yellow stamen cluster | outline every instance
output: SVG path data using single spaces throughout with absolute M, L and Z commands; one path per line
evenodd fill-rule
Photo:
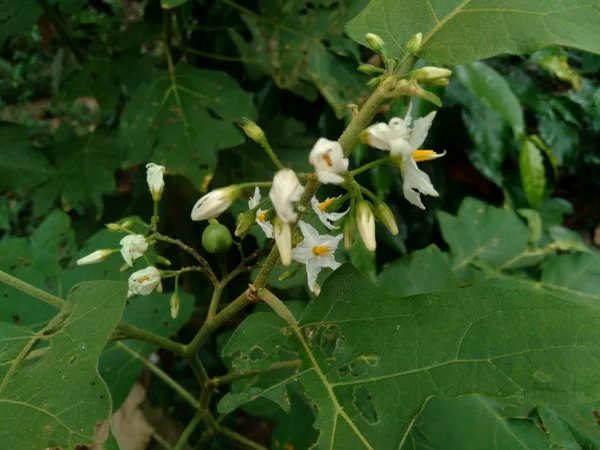
M 416 150 L 413 155 L 413 159 L 417 162 L 421 162 L 433 160 L 441 157 L 445 155 L 447 153 L 446 152 L 439 154 L 432 150 Z
M 140 285 L 141 284 L 146 281 L 148 281 L 151 279 L 147 276 L 142 276 L 144 277 L 140 277 L 137 281 Z
M 328 153 L 324 153 L 322 156 L 322 159 L 326 162 L 329 167 L 332 167 L 333 165 L 333 163 L 331 157 Z
M 315 256 L 327 256 L 331 251 L 329 247 L 330 246 L 322 245 L 321 246 L 317 246 L 313 247 L 312 251 Z
M 266 216 L 268 212 L 268 210 L 262 212 L 256 215 L 257 219 L 261 222 L 265 222 L 266 220 Z
M 336 199 L 334 198 L 327 198 L 326 200 L 319 204 L 319 208 L 322 212 L 326 210 L 331 203 Z

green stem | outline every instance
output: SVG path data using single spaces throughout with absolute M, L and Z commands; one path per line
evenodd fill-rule
M 84 63 L 88 60 L 86 53 L 69 33 L 56 10 L 49 4 L 48 0 L 39 0 L 39 2 L 45 15 L 52 23 L 57 33 L 66 46 L 71 50 L 80 64 Z
M 293 326 L 297 326 L 297 321 L 291 312 L 279 298 L 266 289 L 263 289 L 257 292 L 258 297 L 271 307 L 278 316 L 279 316 L 289 324 Z
M 350 175 L 355 176 L 372 168 L 377 166 L 391 161 L 391 157 L 386 157 L 384 158 L 378 159 L 364 165 L 360 167 L 349 172 Z
M 279 159 L 273 150 L 265 136 L 260 144 L 279 171 L 280 170 L 285 169 L 285 167 Z
M 218 284 L 217 279 L 212 270 L 209 263 L 199 254 L 196 250 L 182 242 L 181 240 L 168 237 L 157 232 L 156 232 L 149 236 L 149 239 L 152 239 L 160 241 L 169 243 L 177 246 L 189 254 L 204 267 L 206 274 L 214 285 Z
M 257 443 L 234 431 L 228 428 L 224 427 L 220 427 L 220 433 L 238 442 L 239 443 L 244 445 L 248 448 L 256 450 L 268 450 L 267 448 Z
M 165 372 L 156 365 L 146 359 L 126 345 L 120 342 L 116 344 L 124 350 L 129 353 L 135 358 L 140 360 L 148 369 L 175 391 L 193 407 L 196 409 L 200 409 L 200 403 L 195 397 L 172 378 Z
M 25 293 L 57 308 L 62 309 L 66 302 L 60 298 L 48 293 L 17 278 L 3 271 L 0 271 L 0 282 L 1 282 L 13 288 Z
M 209 321 L 213 320 L 217 312 L 220 299 L 225 286 L 221 281 L 215 288 L 211 300 L 206 320 Z
M 273 185 L 272 181 L 268 181 L 270 182 L 251 182 L 243 183 L 236 185 L 241 189 L 251 187 L 269 187 Z
M 159 202 L 158 200 L 153 200 L 153 215 L 151 219 L 150 230 L 154 232 L 157 231 L 157 227 L 159 220 L 158 210 Z
M 180 450 L 184 449 L 188 440 L 195 429 L 200 423 L 203 420 L 205 413 L 204 411 L 198 411 L 184 430 L 179 439 L 173 450 Z
M 189 53 L 211 59 L 227 62 L 240 62 L 244 63 L 253 62 L 259 62 L 259 59 L 255 58 L 254 59 L 248 58 L 234 57 L 221 55 L 214 53 L 208 52 L 179 45 L 175 47 L 184 52 Z
M 265 370 L 251 370 L 234 372 L 218 377 L 213 377 L 210 381 L 212 385 L 216 387 L 232 383 L 238 380 L 246 378 L 260 375 L 286 369 L 296 368 L 300 366 L 302 361 L 298 359 L 296 360 L 292 360 L 275 363 L 269 368 Z
M 376 206 L 380 201 L 374 193 L 373 193 L 368 189 L 357 183 L 357 185 L 360 189 L 361 192 L 365 194 L 373 201 Z
M 183 355 L 185 350 L 185 346 L 172 340 L 124 322 L 119 322 L 116 327 L 116 330 L 121 332 L 125 335 L 127 339 L 135 339 L 150 343 L 169 351 L 177 355 Z

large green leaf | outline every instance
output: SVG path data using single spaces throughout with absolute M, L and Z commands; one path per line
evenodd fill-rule
M 543 2 L 514 0 L 502 1 L 494 0 L 372 0 L 366 8 L 347 25 L 347 31 L 354 40 L 366 45 L 365 33 L 377 33 L 384 39 L 392 56 L 403 57 L 405 43 L 418 32 L 424 33 L 420 56 L 431 62 L 441 64 L 462 64 L 501 54 L 517 54 L 530 53 L 542 47 L 550 45 L 570 46 L 591 52 L 600 53 L 600 9 L 596 3 L 588 0 L 548 0 Z
M 369 79 L 356 70 L 356 58 L 344 58 L 340 56 L 358 55 L 357 47 L 345 38 L 343 27 L 349 18 L 354 16 L 366 4 L 366 0 L 327 0 L 320 2 L 307 2 L 303 0 L 294 0 L 283 3 L 269 0 L 260 0 L 259 3 L 260 15 L 246 13 L 244 17 L 252 36 L 252 42 L 246 42 L 240 35 L 232 33 L 233 40 L 244 57 L 250 73 L 270 74 L 280 88 L 288 89 L 309 99 L 314 100 L 316 88 L 331 106 L 338 117 L 342 117 L 349 103 L 358 103 L 368 92 L 365 84 Z
M 234 147 L 244 142 L 243 134 L 233 122 L 241 122 L 243 117 L 255 118 L 256 111 L 251 94 L 244 92 L 233 78 L 223 72 L 196 69 L 180 63 L 171 75 L 168 71 L 156 72 L 148 83 L 138 88 L 124 111 L 121 122 L 121 142 L 127 147 L 129 164 L 151 161 L 166 166 L 170 172 L 185 175 L 198 187 L 202 185 L 205 177 L 212 174 L 216 166 L 218 150 Z M 214 118 L 213 113 L 220 118 Z
M 521 179 L 526 196 L 529 203 L 533 208 L 537 208 L 543 199 L 546 183 L 546 174 L 541 151 L 531 140 L 526 140 L 523 144 L 520 153 L 519 160 L 519 164 Z
M 0 190 L 15 190 L 26 189 L 34 187 L 45 181 L 56 173 L 54 168 L 40 151 L 32 148 L 30 144 L 28 130 L 24 127 L 13 125 L 2 125 L 0 128 L 0 142 L 2 142 L 0 149 Z
M 0 323 L 0 331 L 2 379 L 0 386 L 0 403 L 2 411 L 2 421 L 0 425 L 0 440 L 6 448 L 40 449 L 58 447 L 71 450 L 81 445 L 89 445 L 97 442 L 96 431 L 97 425 L 109 419 L 111 414 L 111 398 L 107 386 L 98 373 L 98 359 L 122 313 L 127 291 L 126 282 L 87 282 L 73 288 L 63 309 L 38 333 L 6 323 Z
M 499 114 L 511 127 L 515 137 L 519 137 L 523 134 L 525 126 L 524 121 L 524 116 L 520 102 L 510 87 L 507 81 L 496 71 L 488 65 L 482 62 L 475 62 L 470 64 L 456 67 L 455 72 L 459 82 L 465 86 L 468 90 L 486 105 Z
M 25 0 L 18 2 L 11 0 L 0 0 L 0 45 L 4 40 L 12 35 L 20 34 L 24 32 L 29 32 L 42 13 L 38 0 Z
M 299 328 L 295 330 L 274 314 L 263 313 L 256 319 L 251 316 L 238 328 L 222 353 L 234 361 L 234 366 L 261 368 L 294 350 L 303 363 L 293 374 L 273 385 L 253 390 L 253 396 L 265 395 L 277 402 L 286 400 L 282 387 L 289 383 L 300 382 L 313 403 L 317 418 L 314 426 L 321 432 L 315 448 L 363 449 L 410 448 L 410 435 L 415 425 L 415 418 L 431 396 L 451 398 L 473 393 L 500 398 L 512 398 L 537 405 L 554 407 L 594 401 L 600 394 L 600 388 L 594 381 L 600 367 L 600 361 L 594 356 L 600 349 L 600 312 L 593 308 L 545 294 L 504 287 L 482 286 L 400 298 L 380 290 L 364 279 L 350 266 L 346 265 L 336 271 L 325 284 L 319 298 L 310 303 L 299 321 Z M 476 448 L 493 448 L 494 435 L 487 435 L 484 443 Z

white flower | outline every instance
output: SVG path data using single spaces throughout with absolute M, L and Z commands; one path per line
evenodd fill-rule
M 440 196 L 434 188 L 428 175 L 417 167 L 416 162 L 429 161 L 444 156 L 446 152 L 438 154 L 430 150 L 418 150 L 425 140 L 437 112 L 432 112 L 425 117 L 417 119 L 411 129 L 412 120 L 411 115 L 412 105 L 410 105 L 404 120 L 397 118 L 392 118 L 388 124 L 380 123 L 367 128 L 366 133 L 368 143 L 376 148 L 390 151 L 395 158 L 401 169 L 404 181 L 403 188 L 404 195 L 408 201 L 422 209 L 426 209 L 420 198 L 420 194 L 435 196 Z
M 345 179 L 338 174 L 347 171 L 349 164 L 349 160 L 344 157 L 343 149 L 337 141 L 331 141 L 324 138 L 320 138 L 313 147 L 309 156 L 309 161 L 315 168 L 319 181 L 325 184 L 341 184 Z
M 197 221 L 206 220 L 217 217 L 231 206 L 232 202 L 240 196 L 240 190 L 237 186 L 233 185 L 227 187 L 214 190 L 201 197 L 194 206 L 191 213 L 192 220 Z
M 284 223 L 294 223 L 297 219 L 297 214 L 294 210 L 293 203 L 299 201 L 304 191 L 304 187 L 300 183 L 294 171 L 290 169 L 281 169 L 274 177 L 272 186 L 269 193 L 269 196 L 279 219 Z
M 367 202 L 363 201 L 356 206 L 356 220 L 358 229 L 361 237 L 366 248 L 371 251 L 375 251 L 376 247 L 375 222 L 375 218 L 370 206 Z
M 317 198 L 314 195 L 311 200 L 311 203 L 313 210 L 317 215 L 320 221 L 330 230 L 339 229 L 339 226 L 335 226 L 330 222 L 336 221 L 340 219 L 346 215 L 349 211 L 349 209 L 342 213 L 334 212 L 329 213 L 325 212 L 328 206 L 334 201 L 340 198 L 340 196 L 333 198 L 327 198 L 324 202 L 319 202 Z
M 101 262 L 108 258 L 111 254 L 117 251 L 113 249 L 100 249 L 102 250 L 97 250 L 77 260 L 76 264 L 79 266 L 93 264 Z
M 270 221 L 266 220 L 266 216 L 269 210 L 258 209 L 256 212 L 256 221 L 265 234 L 266 237 L 270 239 L 273 238 L 273 226 Z M 256 208 L 259 204 L 261 200 L 261 196 L 259 188 L 255 187 L 254 196 L 249 200 L 248 204 L 250 209 Z
M 166 167 L 152 163 L 148 163 L 146 166 L 147 170 L 147 182 L 151 193 L 154 200 L 156 201 L 160 200 L 161 195 L 164 188 L 164 184 L 163 175 Z
M 411 129 L 412 119 L 412 104 L 410 104 L 404 120 L 398 117 L 390 119 L 389 124 L 379 123 L 366 128 L 367 140 L 370 145 L 376 148 L 383 150 L 390 151 L 392 156 L 402 155 L 407 156 L 411 156 L 425 141 L 427 134 L 436 115 L 435 111 L 422 118 L 417 119 Z
M 426 209 L 420 198 L 420 193 L 431 196 L 438 197 L 439 193 L 435 189 L 432 184 L 429 176 L 423 171 L 419 169 L 414 158 L 410 157 L 402 157 L 400 166 L 404 182 L 403 185 L 403 192 L 407 200 L 414 205 L 422 209 Z M 442 156 L 444 155 L 436 155 L 436 157 Z
M 280 254 L 281 263 L 285 266 L 290 266 L 292 259 L 292 232 L 290 224 L 282 222 L 279 218 L 275 218 L 274 223 L 274 236 L 276 244 Z
M 160 273 L 159 270 L 152 266 L 146 268 L 135 272 L 130 277 L 128 283 L 128 298 L 137 295 L 148 295 L 155 289 L 162 290 Z
M 121 248 L 121 254 L 126 263 L 131 267 L 136 259 L 142 256 L 144 252 L 148 249 L 148 244 L 144 236 L 138 234 L 136 235 L 128 235 L 123 238 L 120 242 Z
M 343 235 L 332 236 L 328 235 L 319 235 L 316 229 L 307 223 L 300 221 L 299 225 L 304 237 L 303 241 L 292 250 L 292 259 L 306 265 L 307 276 L 309 288 L 314 292 L 318 291 L 316 281 L 321 268 L 328 267 L 334 270 L 340 266 L 340 263 L 336 262 L 334 256 L 335 251 Z

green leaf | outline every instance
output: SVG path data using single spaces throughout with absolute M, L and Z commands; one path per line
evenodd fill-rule
M 367 249 L 364 244 L 360 235 L 358 235 L 352 247 L 348 252 L 352 264 L 358 269 L 361 274 L 372 281 L 376 279 L 377 274 L 375 253 Z
M 495 207 L 471 198 L 466 198 L 460 206 L 457 217 L 444 212 L 438 212 L 438 218 L 443 238 L 450 245 L 452 268 L 461 278 L 471 279 L 468 273 L 469 266 L 476 261 L 482 261 L 494 267 L 499 267 L 525 251 L 528 246 L 528 230 L 525 224 L 521 222 L 513 211 Z
M 39 332 L 34 334 L 27 329 L 0 322 L 0 340 L 4 347 L 0 364 L 9 366 L 0 383 L 0 403 L 3 413 L 3 419 L 0 428 L 0 441 L 8 448 L 55 448 L 74 449 L 80 445 L 90 445 L 98 442 L 95 433 L 96 425 L 111 418 L 111 398 L 107 387 L 97 370 L 98 359 L 122 313 L 127 291 L 126 282 L 87 282 L 73 288 L 63 309 Z M 46 341 L 48 346 L 39 346 Z
M 566 299 L 572 299 L 591 306 L 600 307 L 600 255 L 596 252 L 591 254 L 587 253 L 580 253 L 554 256 L 548 259 L 542 266 L 541 286 L 554 294 Z
M 519 160 L 519 165 L 522 184 L 526 196 L 529 203 L 534 209 L 538 207 L 542 200 L 544 195 L 546 183 L 546 175 L 542 155 L 540 149 L 531 141 L 527 138 L 522 145 Z
M 492 0 L 407 0 L 400 2 L 394 0 L 372 0 L 364 10 L 347 25 L 348 34 L 357 42 L 366 45 L 365 33 L 377 33 L 386 42 L 389 54 L 399 58 L 403 56 L 405 43 L 417 33 L 423 33 L 423 40 L 419 55 L 430 62 L 440 64 L 462 64 L 502 54 L 527 54 L 549 45 L 568 46 L 595 53 L 600 53 L 600 31 L 596 25 L 600 20 L 600 10 L 596 4 L 587 0 L 550 0 L 542 2 L 522 2 L 518 1 L 500 2 Z
M 17 2 L 10 0 L 0 0 L 0 45 L 9 37 L 17 34 L 28 33 L 38 20 L 42 12 L 38 0 L 24 0 Z
M 550 110 L 546 110 L 546 113 L 538 115 L 538 127 L 541 138 L 549 150 L 555 157 L 559 166 L 575 162 L 580 141 L 578 131 L 567 123 L 561 118 L 557 118 L 555 114 Z
M 581 89 L 582 85 L 582 79 L 580 75 L 569 66 L 567 53 L 564 49 L 557 47 L 550 47 L 538 51 L 531 56 L 531 60 L 538 64 L 546 71 L 558 78 L 569 83 L 577 90 Z
M 315 420 L 315 413 L 307 403 L 307 399 L 295 390 L 291 390 L 289 394 L 290 402 L 290 413 L 281 412 L 276 416 L 275 421 L 276 424 L 273 433 L 271 448 L 275 449 L 279 448 L 286 449 L 309 449 L 316 441 L 319 433 L 312 426 Z
M 520 102 L 510 87 L 507 81 L 499 73 L 484 62 L 475 62 L 470 64 L 456 67 L 455 73 L 459 82 L 481 101 L 500 115 L 511 127 L 513 131 L 513 135 L 518 138 L 523 134 L 525 128 L 523 111 Z
M 303 362 L 296 372 L 270 386 L 263 386 L 253 391 L 252 396 L 271 396 L 288 383 L 300 382 L 315 407 L 317 417 L 314 426 L 321 432 L 315 448 L 355 448 L 388 449 L 409 448 L 415 418 L 432 396 L 452 398 L 462 395 L 477 394 L 498 398 L 514 398 L 519 401 L 550 407 L 596 401 L 600 388 L 594 381 L 600 367 L 600 361 L 593 356 L 600 348 L 600 313 L 597 309 L 542 293 L 497 286 L 481 286 L 399 298 L 380 290 L 360 276 L 354 268 L 346 264 L 329 277 L 319 297 L 308 305 L 295 329 L 273 314 L 261 313 L 260 318 L 249 317 L 236 331 L 223 351 L 224 356 L 233 358 L 235 368 L 264 367 L 292 350 Z M 486 441 L 477 448 L 493 448 L 494 435 L 483 435 Z
M 338 118 L 343 117 L 349 103 L 357 103 L 369 93 L 365 84 L 369 78 L 355 69 L 357 65 L 354 58 L 340 57 L 357 54 L 356 44 L 345 42 L 343 25 L 365 5 L 366 0 L 351 0 L 343 2 L 333 2 L 309 4 L 303 1 L 293 1 L 282 4 L 266 0 L 259 0 L 260 15 L 248 12 L 242 16 L 250 31 L 252 39 L 249 43 L 239 34 L 232 32 L 230 34 L 240 53 L 244 58 L 248 72 L 255 75 L 269 74 L 280 88 L 289 90 L 310 100 L 315 100 L 315 87 L 334 110 Z
M 457 287 L 457 281 L 447 260 L 437 246 L 432 245 L 428 247 L 414 252 L 410 255 L 396 261 L 384 268 L 377 280 L 378 286 L 387 291 L 397 296 L 402 297 L 418 294 L 450 289 Z
M 121 141 L 128 150 L 128 165 L 149 161 L 166 166 L 170 172 L 185 175 L 198 187 L 202 185 L 205 177 L 211 175 L 216 165 L 218 150 L 234 147 L 244 142 L 243 134 L 233 122 L 240 122 L 243 117 L 255 118 L 256 110 L 252 101 L 252 95 L 243 91 L 234 79 L 225 73 L 211 70 L 200 70 L 180 63 L 171 75 L 167 71 L 159 72 L 145 85 L 138 88 L 124 111 L 121 122 Z M 214 118 L 213 113 L 220 118 Z
M 0 149 L 0 190 L 18 190 L 32 188 L 42 183 L 55 174 L 56 172 L 45 156 L 38 150 L 33 149 L 30 144 L 28 130 L 24 127 L 13 125 L 2 125 L 0 128 L 0 142 L 2 142 Z
M 445 398 L 433 397 L 427 400 L 424 408 L 415 419 L 415 423 L 406 446 L 402 449 L 418 449 L 425 448 L 450 450 L 467 448 L 506 449 L 541 449 L 559 448 L 552 445 L 549 435 L 536 426 L 532 418 L 526 417 L 507 417 L 503 412 L 507 402 L 484 397 L 480 395 L 467 395 L 455 398 Z

